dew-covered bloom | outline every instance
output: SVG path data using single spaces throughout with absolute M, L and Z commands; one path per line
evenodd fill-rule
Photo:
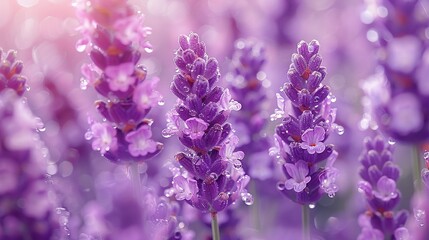
M 267 89 L 266 87 L 269 83 L 261 69 L 266 61 L 265 54 L 265 49 L 261 43 L 248 39 L 240 39 L 235 44 L 235 51 L 230 66 L 230 70 L 226 77 L 230 87 L 232 97 L 241 104 L 240 112 L 231 115 L 231 120 L 237 131 L 236 134 L 240 139 L 240 143 L 237 147 L 238 150 L 242 151 L 246 154 L 247 158 L 243 166 L 253 178 L 264 180 L 270 178 L 272 174 L 272 160 L 265 154 L 270 145 L 267 137 L 261 133 L 267 123 L 267 113 L 262 109 L 266 108 L 267 101 Z M 261 153 L 266 156 L 263 158 Z
M 245 190 L 250 178 L 244 172 L 241 166 L 242 153 L 238 153 L 234 151 L 238 138 L 234 135 L 230 124 L 226 122 L 232 110 L 239 109 L 236 102 L 232 100 L 229 91 L 215 85 L 219 79 L 218 61 L 214 58 L 209 58 L 206 53 L 205 44 L 199 40 L 199 36 L 193 32 L 187 36 L 183 35 L 179 37 L 180 48 L 176 51 L 175 63 L 178 69 L 171 86 L 171 90 L 179 99 L 175 107 L 167 116 L 169 118 L 167 128 L 163 132 L 165 136 L 177 135 L 181 143 L 186 147 L 185 151 L 176 154 L 175 159 L 181 166 L 171 168 L 174 176 L 172 188 L 166 191 L 167 196 L 175 195 L 177 200 L 184 200 L 192 206 L 204 212 L 218 213 L 240 198 L 247 204 L 251 204 L 254 198 Z
M 372 139 L 369 138 L 365 139 L 365 149 L 360 160 L 362 166 L 359 173 L 363 180 L 358 183 L 358 189 L 364 196 L 367 202 L 368 210 L 360 216 L 360 223 L 362 231 L 358 239 L 372 239 L 368 236 L 373 236 L 373 239 L 403 239 L 401 238 L 393 238 L 393 236 L 407 236 L 408 232 L 404 226 L 407 220 L 408 215 L 407 211 L 403 210 L 395 212 L 394 208 L 399 204 L 401 194 L 396 184 L 400 174 L 399 168 L 393 163 L 392 159 L 393 145 L 386 143 L 380 135 Z
M 0 47 L 0 91 L 8 88 L 14 90 L 17 94 L 21 96 L 25 92 L 27 87 L 26 82 L 27 80 L 25 76 L 21 75 L 22 69 L 23 69 L 23 65 L 22 61 L 17 60 L 17 52 L 13 50 L 9 50 L 8 52 L 4 52 Z
M 134 192 L 131 184 L 126 175 L 119 172 L 114 174 L 105 172 L 108 177 L 103 181 L 99 181 L 98 190 L 100 199 L 88 202 L 82 211 L 83 219 L 83 226 L 81 230 L 80 239 L 95 239 L 118 240 L 126 239 L 135 240 L 147 239 L 162 240 L 185 239 L 181 237 L 187 230 L 182 227 L 179 228 L 176 216 L 179 208 L 177 202 L 171 201 L 165 197 L 159 197 L 150 189 L 146 188 L 142 190 L 141 195 L 136 196 Z
M 398 140 L 409 143 L 418 143 L 427 140 L 429 136 L 429 109 L 427 103 L 429 99 L 429 83 L 426 78 L 429 73 L 429 49 L 425 32 L 429 26 L 429 15 L 425 12 L 423 4 L 419 0 L 403 1 L 372 1 L 362 15 L 362 20 L 369 25 L 367 38 L 376 45 L 378 60 L 380 66 L 379 73 L 365 82 L 363 88 L 369 100 L 365 102 L 367 110 L 374 119 L 380 128 L 389 135 Z
M 0 90 L 0 224 L 0 239 L 14 240 L 29 239 L 35 239 L 40 240 L 47 239 L 57 239 L 61 234 L 55 211 L 55 199 L 53 199 L 53 193 L 47 182 L 46 170 L 48 158 L 46 148 L 40 139 L 36 131 L 40 124 L 40 120 L 34 116 L 25 101 L 18 94 L 23 93 L 13 87 Z
M 424 156 L 425 163 L 425 167 L 421 170 L 421 175 L 422 181 L 428 190 L 429 190 L 429 151 L 425 151 Z
M 277 94 L 279 109 L 272 115 L 272 119 L 282 118 L 282 122 L 276 127 L 275 140 L 275 146 L 269 152 L 276 154 L 282 167 L 286 179 L 279 182 L 278 187 L 287 197 L 300 204 L 316 203 L 325 192 L 332 198 L 338 190 L 336 179 L 338 171 L 332 166 L 338 155 L 333 145 L 325 142 L 333 129 L 339 127 L 335 122 L 336 109 L 331 108 L 331 97 L 329 88 L 322 83 L 326 75 L 326 69 L 321 65 L 322 59 L 319 53 L 319 43 L 314 40 L 309 43 L 302 41 L 297 45 L 297 53 L 292 55 L 292 63 L 287 74 L 288 81 L 281 90 L 283 95 Z M 291 101 L 286 102 L 285 97 Z M 291 108 L 291 112 L 286 111 Z M 290 102 L 291 106 L 287 106 Z
M 151 128 L 152 120 L 146 117 L 149 111 L 161 101 L 161 95 L 155 90 L 159 79 L 147 79 L 147 72 L 144 66 L 140 65 L 139 61 L 143 51 L 150 51 L 150 46 L 145 39 L 151 30 L 143 25 L 143 18 L 125 1 L 110 0 L 106 1 L 96 0 L 82 0 L 76 2 L 77 14 L 82 24 L 80 30 L 84 38 L 78 41 L 77 51 L 87 51 L 93 63 L 82 65 L 82 73 L 84 77 L 81 81 L 82 88 L 86 88 L 88 84 L 94 87 L 96 91 L 105 98 L 96 102 L 96 107 L 103 118 L 103 122 L 90 121 L 91 127 L 86 135 L 86 139 L 92 139 L 92 147 L 108 159 L 117 163 L 140 161 L 151 158 L 162 150 L 162 144 L 151 139 L 152 135 Z

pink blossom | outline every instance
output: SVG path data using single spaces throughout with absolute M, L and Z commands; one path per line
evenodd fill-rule
M 131 155 L 135 157 L 148 155 L 146 154 L 151 153 L 152 153 L 156 151 L 157 143 L 151 139 L 152 133 L 150 127 L 147 125 L 143 125 L 138 129 L 127 134 L 125 138 L 126 141 L 130 143 L 128 147 L 128 149 Z
M 128 90 L 130 86 L 130 85 L 134 84 L 136 79 L 132 75 L 134 72 L 134 65 L 130 62 L 126 63 L 125 63 L 118 65 L 110 66 L 106 67 L 105 72 L 108 78 L 107 80 L 109 84 L 110 89 L 113 91 L 120 91 L 124 92 Z
M 94 139 L 92 143 L 92 147 L 93 149 L 101 152 L 101 154 L 105 154 L 108 151 L 115 151 L 117 148 L 117 144 L 116 131 L 114 127 L 110 124 L 108 123 L 94 123 L 91 127 L 91 132 Z
M 134 91 L 133 100 L 137 105 L 137 108 L 141 111 L 143 111 L 152 107 L 156 105 L 162 98 L 161 94 L 157 91 L 155 91 L 156 86 L 159 81 L 159 78 L 155 78 L 150 81 L 147 80 L 138 85 Z

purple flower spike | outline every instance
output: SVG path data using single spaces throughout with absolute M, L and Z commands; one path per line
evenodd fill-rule
M 159 80 L 155 78 L 148 80 L 146 68 L 138 63 L 144 52 L 151 52 L 151 45 L 146 41 L 151 30 L 143 25 L 143 16 L 133 9 L 128 1 L 115 1 L 81 0 L 76 2 L 77 14 L 82 23 L 80 30 L 83 36 L 77 45 L 77 51 L 87 51 L 93 63 L 84 64 L 81 69 L 84 77 L 81 81 L 82 88 L 86 89 L 89 84 L 105 98 L 96 102 L 96 107 L 105 122 L 99 123 L 94 123 L 86 136 L 87 139 L 93 139 L 92 147 L 108 159 L 116 163 L 126 163 L 143 161 L 153 157 L 162 150 L 163 145 L 151 139 L 152 135 L 150 128 L 152 120 L 146 117 L 152 107 L 161 103 L 162 98 L 159 92 L 155 89 Z
M 303 191 L 307 184 L 308 183 L 310 182 L 311 178 L 310 176 L 307 176 L 309 172 L 307 164 L 303 161 L 301 160 L 294 164 L 289 163 L 285 163 L 285 167 L 287 171 L 287 172 L 291 177 L 291 178 L 285 181 L 285 188 L 289 190 L 294 189 L 295 192 L 299 192 Z
M 397 237 L 402 236 L 407 236 L 408 230 L 404 227 L 408 214 L 406 211 L 400 211 L 395 214 L 393 210 L 399 202 L 401 195 L 395 184 L 400 174 L 392 174 L 399 171 L 398 167 L 392 162 L 392 146 L 386 142 L 378 135 L 376 138 L 372 139 L 367 138 L 365 141 L 365 150 L 360 160 L 362 164 L 360 175 L 363 179 L 358 186 L 359 192 L 363 193 L 368 205 L 368 210 L 359 217 L 366 220 L 366 224 L 361 224 L 362 231 L 358 239 L 365 239 L 364 237 L 374 236 L 379 236 L 379 239 L 393 239 L 393 236 Z M 382 171 L 388 168 L 391 170 Z M 403 238 L 394 238 L 398 240 Z
M 334 197 L 339 188 L 336 182 L 338 171 L 333 165 L 338 155 L 333 146 L 325 143 L 330 132 L 337 126 L 334 122 L 336 115 L 336 109 L 332 107 L 332 96 L 327 86 L 322 83 L 326 75 L 326 69 L 321 65 L 322 59 L 319 53 L 319 43 L 314 40 L 309 43 L 302 41 L 297 45 L 297 53 L 292 55 L 292 63 L 287 74 L 288 80 L 277 96 L 278 108 L 271 117 L 271 121 L 282 117 L 282 123 L 276 127 L 275 140 L 276 147 L 270 148 L 270 154 L 275 154 L 284 159 L 283 170 L 286 176 L 285 187 L 280 189 L 288 198 L 300 204 L 315 204 L 325 192 L 330 198 Z
M 322 153 L 325 149 L 325 145 L 323 141 L 325 137 L 325 131 L 322 127 L 318 126 L 317 126 L 313 129 L 308 129 L 302 134 L 301 138 L 303 141 L 301 144 L 301 148 L 305 149 L 311 154 L 318 153 Z
M 198 210 L 216 215 L 240 198 L 248 205 L 253 203 L 252 195 L 245 189 L 250 179 L 244 172 L 241 165 L 241 160 L 244 156 L 243 152 L 234 150 L 238 144 L 238 137 L 234 135 L 231 125 L 226 122 L 231 112 L 240 108 L 240 104 L 233 100 L 229 91 L 215 85 L 220 78 L 217 60 L 208 57 L 205 51 L 205 44 L 199 40 L 199 35 L 192 33 L 188 36 L 179 36 L 179 42 L 180 46 L 176 53 L 175 61 L 177 68 L 177 73 L 174 77 L 171 86 L 171 90 L 178 98 L 176 106 L 172 111 L 167 114 L 167 127 L 163 132 L 164 137 L 168 137 L 174 134 L 178 136 L 182 144 L 186 147 L 186 151 L 177 153 L 175 158 L 182 168 L 173 167 L 172 171 L 174 175 L 173 187 L 166 191 L 167 195 L 175 192 L 177 200 L 184 200 Z

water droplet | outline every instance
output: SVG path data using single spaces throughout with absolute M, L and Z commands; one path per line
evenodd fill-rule
M 172 197 L 174 194 L 175 193 L 174 188 L 168 188 L 170 189 L 166 189 L 164 192 L 164 195 L 167 197 Z
M 309 206 L 310 209 L 314 209 L 316 205 L 314 203 L 310 203 Z
M 283 181 L 279 181 L 277 184 L 277 189 L 281 191 L 285 189 L 285 183 Z
M 60 224 L 65 226 L 66 225 L 68 224 L 70 215 L 70 212 L 67 211 L 67 209 L 60 207 L 58 209 L 57 207 L 55 211 L 58 216 L 59 214 L 59 220 Z
M 429 151 L 425 151 L 423 155 L 423 156 L 425 160 L 429 160 Z
M 209 177 L 213 179 L 213 180 L 217 180 L 218 176 L 216 173 L 212 172 L 213 173 L 210 173 Z
M 336 96 L 332 95 L 330 97 L 330 101 L 334 103 L 335 101 L 336 103 L 337 98 L 336 100 Z
M 424 210 L 420 209 L 413 209 L 414 215 L 415 218 L 420 227 L 423 227 L 425 224 L 426 215 Z
M 393 145 L 397 142 L 392 138 L 389 138 L 388 143 L 388 144 Z
M 245 204 L 248 205 L 252 205 L 254 201 L 253 197 L 250 193 L 244 192 L 242 194 L 241 192 L 241 197 Z
M 340 125 L 336 125 L 335 128 L 336 133 L 339 135 L 343 135 L 345 131 L 344 127 Z
M 79 52 L 84 52 L 86 50 L 87 46 L 87 44 L 83 41 L 78 41 L 75 46 L 76 50 Z
M 46 129 L 44 125 L 44 124 L 40 118 L 37 118 L 35 119 L 36 123 L 36 131 L 39 132 L 44 132 Z
M 80 81 L 80 87 L 82 90 L 86 90 L 88 85 L 88 81 L 84 78 L 81 78 Z
M 148 46 L 147 45 L 144 49 L 145 52 L 148 53 L 152 53 L 153 52 L 153 48 Z
M 331 198 L 335 197 L 335 192 L 329 192 L 328 195 L 329 198 Z
M 32 88 L 28 85 L 25 85 L 25 89 L 26 91 L 30 91 L 31 89 Z
M 174 135 L 170 129 L 163 129 L 162 132 L 161 131 L 163 137 L 165 138 L 169 138 L 173 135 Z
M 165 105 L 165 101 L 164 100 L 160 100 L 159 102 L 158 100 L 158 105 L 161 106 Z
M 84 136 L 86 140 L 91 140 L 93 137 L 93 135 L 92 131 L 88 130 L 85 134 Z
M 241 161 L 237 160 L 235 160 L 233 164 L 233 167 L 236 169 L 240 169 L 242 166 Z

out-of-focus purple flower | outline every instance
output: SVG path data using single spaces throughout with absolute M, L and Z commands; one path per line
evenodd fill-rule
M 237 145 L 239 151 L 243 151 L 247 157 L 247 161 L 243 162 L 243 167 L 254 177 L 264 180 L 272 176 L 272 168 L 270 156 L 263 156 L 269 147 L 269 142 L 267 137 L 263 136 L 262 131 L 267 122 L 267 114 L 264 110 L 267 98 L 267 89 L 266 87 L 269 83 L 261 69 L 265 62 L 265 49 L 262 43 L 249 39 L 241 39 L 235 42 L 235 49 L 230 66 L 230 70 L 226 77 L 229 84 L 228 86 L 231 90 L 232 97 L 240 103 L 241 107 L 240 112 L 231 115 L 231 120 L 236 128 L 236 133 L 240 140 L 240 145 Z M 260 171 L 262 166 L 264 167 L 264 172 Z M 253 157 L 257 155 L 260 157 Z
M 326 69 L 321 65 L 322 59 L 319 53 L 319 43 L 314 40 L 309 43 L 302 41 L 297 45 L 297 53 L 292 55 L 292 62 L 287 75 L 289 80 L 281 90 L 290 101 L 286 102 L 282 96 L 277 95 L 279 109 L 271 116 L 272 120 L 283 118 L 282 123 L 276 127 L 275 140 L 276 147 L 270 149 L 271 154 L 276 154 L 283 159 L 282 166 L 286 178 L 285 184 L 280 183 L 280 189 L 287 197 L 300 204 L 313 204 L 319 200 L 323 193 L 327 193 L 329 197 L 333 197 L 338 190 L 338 186 L 335 182 L 338 172 L 333 166 L 338 154 L 334 149 L 333 145 L 325 143 L 328 136 L 334 128 L 339 127 L 334 123 L 337 110 L 331 107 L 331 97 L 329 88 L 322 83 L 326 74 Z M 285 112 L 289 107 L 291 111 L 288 116 Z M 327 161 L 325 166 L 319 166 L 323 161 Z
M 371 223 L 366 226 L 361 225 L 363 228 L 360 236 L 368 236 L 367 234 L 372 233 L 376 236 L 379 231 L 382 233 L 381 239 L 390 238 L 394 236 L 405 236 L 405 230 L 404 226 L 407 220 L 408 214 L 405 210 L 398 211 L 395 215 L 393 210 L 399 202 L 401 195 L 395 184 L 399 177 L 399 168 L 392 162 L 392 146 L 386 142 L 379 136 L 372 139 L 367 138 L 365 141 L 365 149 L 360 161 L 362 165 L 360 171 L 360 175 L 363 179 L 358 186 L 359 191 L 364 194 L 368 204 L 368 211 L 360 216 L 367 219 Z
M 132 75 L 134 72 L 134 64 L 130 62 L 126 62 L 128 63 L 123 63 L 119 65 L 110 66 L 106 67 L 105 71 L 107 78 L 108 76 L 107 81 L 109 84 L 110 89 L 113 91 L 120 91 L 124 92 L 127 91 L 130 86 L 134 84 L 136 80 Z
M 375 1 L 370 3 L 363 14 L 365 23 L 369 24 L 368 35 L 370 41 L 375 43 L 378 51 L 383 54 L 377 54 L 381 71 L 372 78 L 368 79 L 363 87 L 369 101 L 365 101 L 367 111 L 366 118 L 374 118 L 379 128 L 395 139 L 409 143 L 420 143 L 428 139 L 429 135 L 428 123 L 429 119 L 427 102 L 429 98 L 427 91 L 429 84 L 425 79 L 429 70 L 429 60 L 425 56 L 428 50 L 427 37 L 423 33 L 429 26 L 429 15 L 424 13 L 423 3 L 415 0 L 409 1 Z M 373 81 L 381 83 L 379 87 L 374 88 Z M 386 14 L 379 14 L 376 9 L 382 9 Z
M 117 163 L 141 161 L 148 159 L 160 152 L 164 145 L 151 139 L 151 128 L 152 121 L 146 117 L 152 107 L 161 101 L 161 95 L 155 89 L 158 79 L 146 80 L 147 73 L 145 67 L 138 63 L 143 51 L 149 52 L 151 48 L 147 41 L 147 36 L 150 32 L 149 28 L 143 26 L 143 17 L 136 12 L 126 0 L 121 1 L 113 0 L 104 1 L 94 0 L 80 0 L 75 3 L 77 14 L 83 24 L 80 30 L 84 38 L 78 42 L 78 50 L 86 49 L 93 63 L 82 66 L 82 72 L 85 78 L 81 85 L 85 88 L 90 83 L 105 99 L 96 102 L 97 109 L 104 119 L 103 123 L 93 122 L 90 130 L 86 135 L 87 139 L 93 138 L 93 148 L 97 150 L 108 159 Z
M 115 176 L 111 175 L 108 181 L 99 181 L 98 190 L 102 199 L 95 201 L 88 202 L 82 212 L 83 218 L 83 224 L 81 236 L 90 239 L 104 239 L 109 240 L 132 239 L 152 239 L 157 240 L 172 239 L 181 239 L 181 235 L 187 231 L 182 226 L 179 228 L 176 216 L 177 212 L 177 208 L 174 203 L 164 197 L 157 197 L 152 190 L 145 188 L 141 195 L 137 196 L 133 193 L 133 189 L 130 183 L 125 176 L 120 176 L 121 172 L 116 172 Z M 110 181 L 112 177 L 116 181 Z
M 187 148 L 185 152 L 177 153 L 175 158 L 183 168 L 171 167 L 174 175 L 173 188 L 165 190 L 168 196 L 175 194 L 177 200 L 186 200 L 189 204 L 203 212 L 210 212 L 214 214 L 223 210 L 239 198 L 249 205 L 253 203 L 253 199 L 251 195 L 245 188 L 249 181 L 249 177 L 245 175 L 239 160 L 243 157 L 242 153 L 234 151 L 239 139 L 232 132 L 231 124 L 226 123 L 232 110 L 239 110 L 239 105 L 231 97 L 229 91 L 215 85 L 219 78 L 218 63 L 216 59 L 208 57 L 205 51 L 205 44 L 199 40 L 199 36 L 193 32 L 188 36 L 179 36 L 179 47 L 174 60 L 178 70 L 171 85 L 171 90 L 179 99 L 174 110 L 168 114 L 167 130 L 163 131 L 165 137 L 176 134 L 183 145 Z
M 55 201 L 55 197 L 47 182 L 46 175 L 46 171 L 48 159 L 47 151 L 36 131 L 40 127 L 40 121 L 32 113 L 25 101 L 18 94 L 24 93 L 18 88 L 6 86 L 6 89 L 0 89 L 0 179 L 1 183 L 0 192 L 0 239 L 17 240 L 29 238 L 38 240 L 47 239 L 47 240 L 59 238 L 62 234 L 55 210 L 56 205 Z
M 100 151 L 101 154 L 105 154 L 108 151 L 115 151 L 117 148 L 117 144 L 116 131 L 112 125 L 108 123 L 95 123 L 91 125 L 92 139 L 93 137 L 92 148 L 95 150 Z

